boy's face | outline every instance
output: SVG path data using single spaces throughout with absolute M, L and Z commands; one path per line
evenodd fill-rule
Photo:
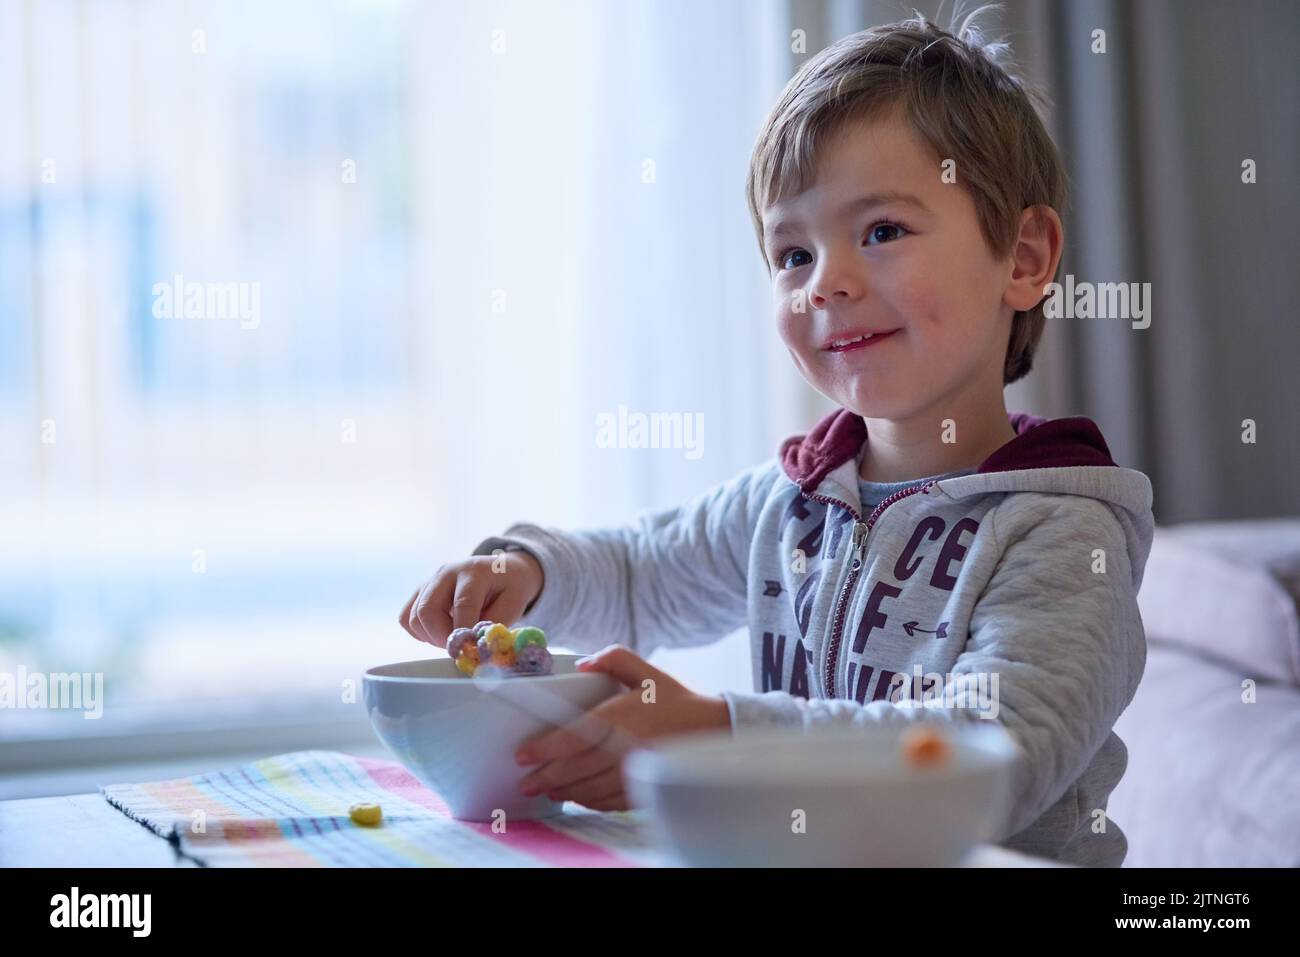
M 1004 359 L 1014 310 L 1002 300 L 1012 274 L 1012 259 L 995 260 L 982 237 L 973 200 L 959 184 L 963 170 L 955 168 L 957 183 L 943 182 L 941 163 L 900 117 L 851 124 L 825 148 L 813 187 L 769 208 L 764 213 L 765 247 L 772 270 L 779 331 L 803 377 L 822 394 L 867 418 L 898 419 L 935 414 L 934 429 L 944 417 L 963 415 L 971 402 L 1001 398 Z M 840 347 L 831 342 L 869 332 L 888 336 Z M 857 200 L 882 194 L 895 194 L 868 207 L 852 207 Z M 779 222 L 790 225 L 789 233 L 772 235 Z M 798 292 L 803 291 L 804 311 L 795 311 Z

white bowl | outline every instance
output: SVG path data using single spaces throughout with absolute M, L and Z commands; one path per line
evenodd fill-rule
M 577 655 L 555 654 L 553 675 L 479 679 L 460 674 L 449 657 L 409 661 L 370 668 L 363 677 L 363 695 L 370 721 L 378 737 L 415 777 L 438 794 L 458 820 L 490 821 L 501 811 L 508 821 L 542 818 L 560 813 L 563 805 L 542 795 L 526 798 L 518 790 L 519 781 L 538 766 L 521 767 L 513 761 L 517 747 L 557 726 L 563 726 L 623 688 L 615 680 L 604 674 L 574 672 Z
M 667 739 L 626 756 L 623 775 L 632 804 L 647 811 L 661 848 L 684 864 L 704 866 L 957 866 L 974 846 L 989 839 L 1007 811 L 1010 770 L 1019 750 L 1005 730 L 992 724 L 956 725 L 934 724 L 953 745 L 952 760 L 940 769 L 913 769 L 902 758 L 899 727 L 842 728 L 799 732 L 708 733 Z

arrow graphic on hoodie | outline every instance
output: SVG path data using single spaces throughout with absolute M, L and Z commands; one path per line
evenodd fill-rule
M 911 621 L 903 624 L 903 627 L 909 637 L 914 637 L 914 632 L 919 631 L 926 633 L 933 633 L 937 639 L 942 639 L 947 637 L 947 629 L 950 622 L 944 621 L 939 623 L 936 630 L 922 629 L 918 627 L 919 621 Z

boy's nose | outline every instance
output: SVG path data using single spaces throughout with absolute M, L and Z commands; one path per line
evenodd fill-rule
M 854 301 L 861 296 L 865 287 L 864 281 L 853 268 L 833 262 L 826 261 L 822 264 L 815 274 L 808 288 L 808 298 L 814 308 L 823 309 L 838 302 Z
M 821 285 L 813 287 L 809 293 L 808 299 L 813 308 L 821 310 L 832 308 L 838 304 L 843 304 L 851 302 L 860 297 L 860 292 L 851 292 L 846 285 L 841 284 L 840 286 L 830 285 Z

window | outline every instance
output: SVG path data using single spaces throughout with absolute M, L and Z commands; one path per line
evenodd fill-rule
M 792 377 L 768 317 L 766 278 L 743 205 L 743 174 L 754 135 L 784 78 L 768 58 L 744 59 L 765 37 L 748 5 L 391 3 L 4 3 L 0 12 L 0 244 L 0 527 L 0 671 L 103 673 L 106 725 L 152 728 L 242 716 L 350 714 L 343 684 L 370 665 L 427 654 L 395 624 L 400 605 L 430 571 L 516 519 L 575 526 L 629 522 L 637 509 L 676 503 L 772 454 L 798 413 L 773 414 Z M 703 414 L 705 453 L 597 447 L 597 416 L 631 410 Z M 102 727 L 76 713 L 21 708 L 5 714 L 0 740 L 42 733 L 77 737 Z M 742 25 L 735 49 L 713 41 Z

